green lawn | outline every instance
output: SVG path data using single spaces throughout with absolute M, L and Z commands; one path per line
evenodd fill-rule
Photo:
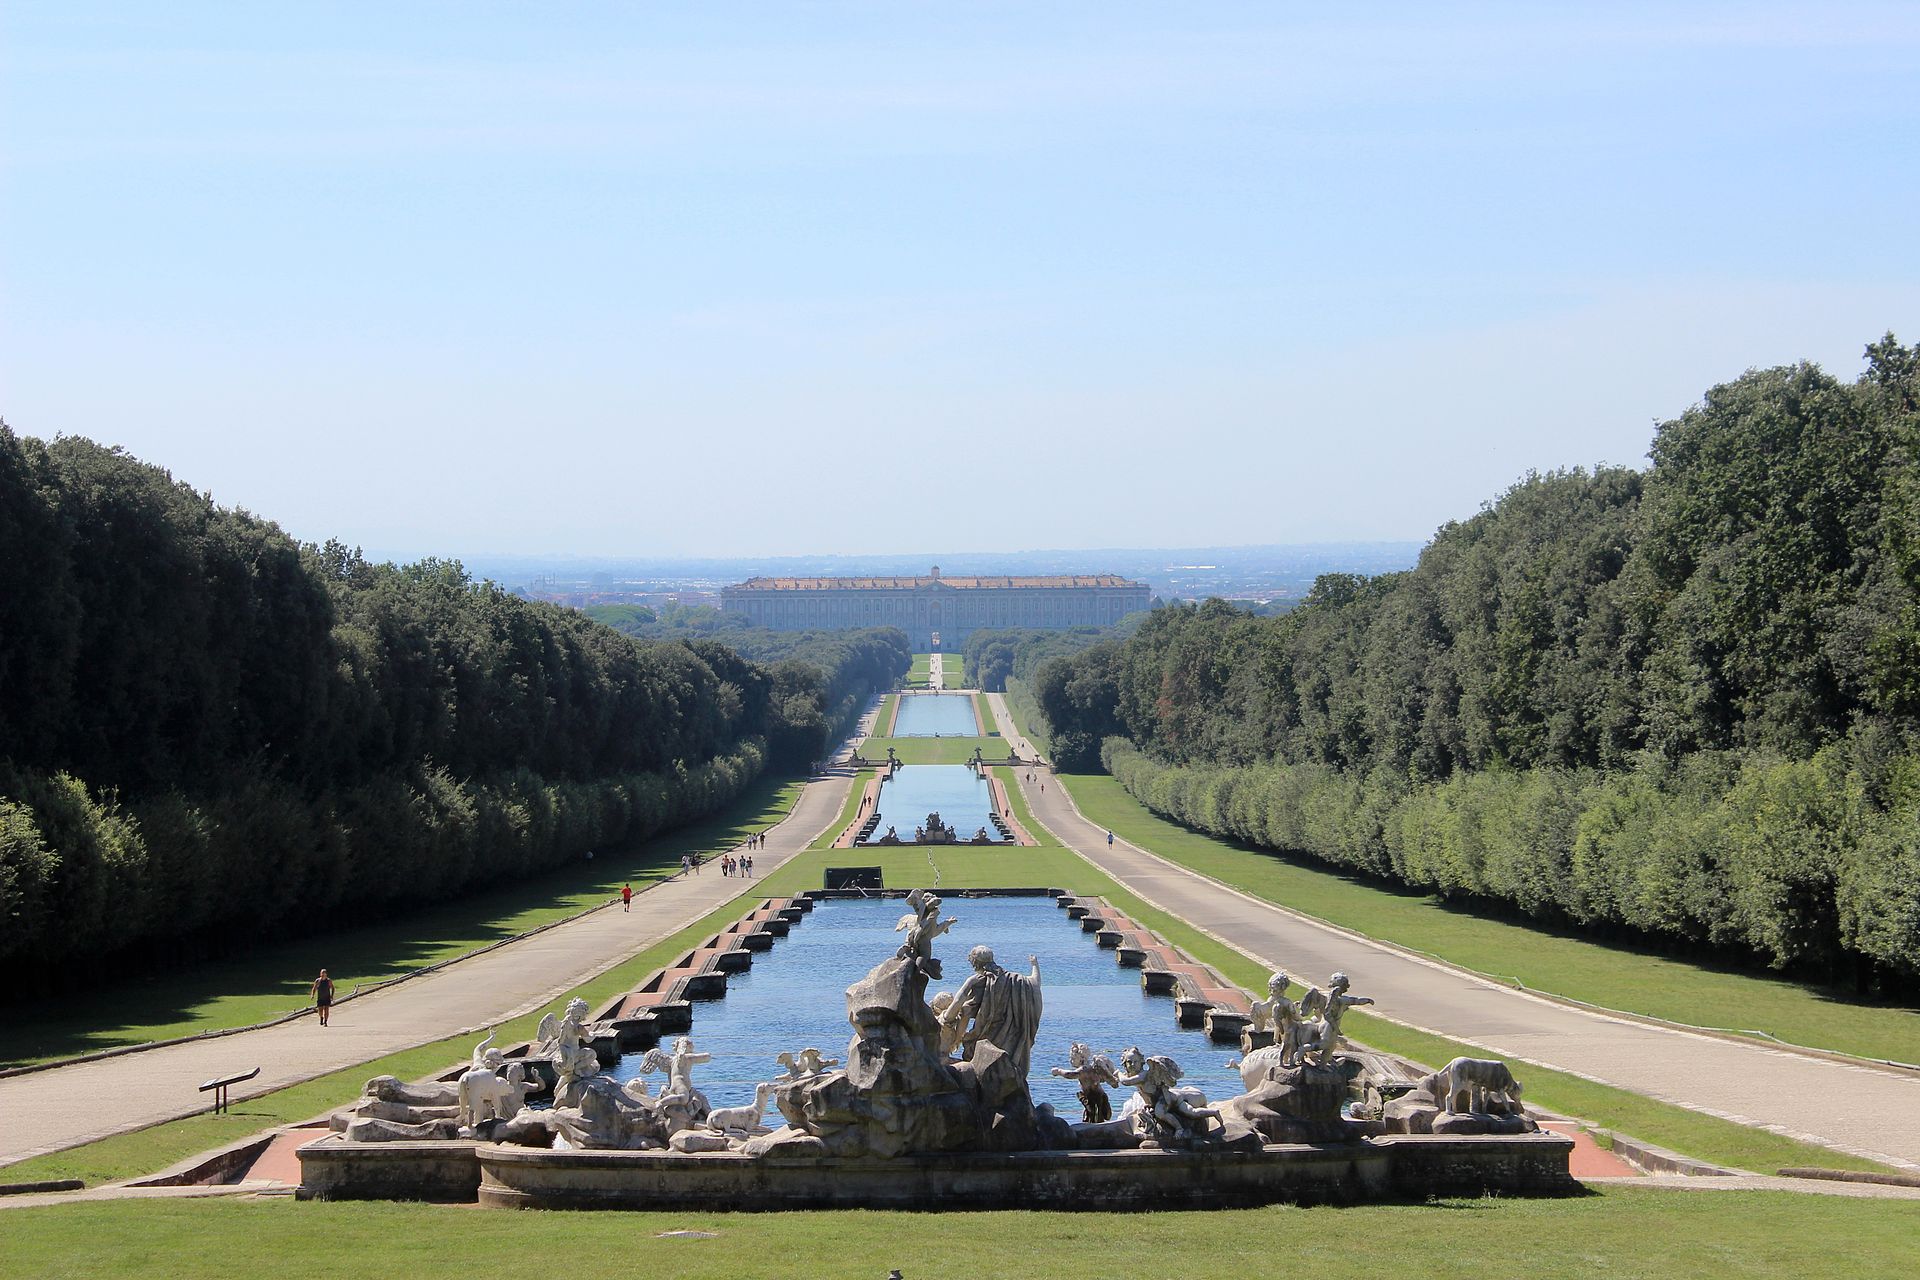
M 815 840 L 810 847 L 817 849 L 830 848 L 841 832 L 854 821 L 868 779 L 875 775 L 870 771 L 863 771 L 855 779 L 849 789 L 841 810 L 833 826 Z
M 808 1212 L 778 1213 L 514 1213 L 411 1204 L 227 1200 L 95 1203 L 0 1212 L 0 1276 L 54 1280 L 82 1276 L 190 1277 L 196 1280 L 404 1275 L 409 1280 L 549 1273 L 559 1260 L 604 1259 L 620 1271 L 651 1277 L 806 1277 L 810 1280 L 881 1280 L 894 1268 L 910 1280 L 957 1276 L 1036 1280 L 1266 1275 L 1283 1259 L 1289 1270 L 1445 1280 L 1732 1276 L 1758 1280 L 1838 1276 L 1867 1280 L 1909 1276 L 1920 1261 L 1913 1203 L 1750 1192 L 1686 1192 L 1612 1187 L 1596 1194 L 1557 1200 L 1486 1199 L 1345 1208 L 1273 1208 L 1151 1214 Z
M 897 712 L 900 696 L 896 693 L 890 693 L 884 696 L 878 715 L 875 720 L 875 737 L 884 738 L 888 736 Z
M 309 983 L 320 967 L 327 967 L 343 992 L 443 961 L 610 900 L 629 879 L 637 889 L 677 871 L 682 852 L 718 853 L 775 823 L 791 809 L 804 783 L 797 780 L 763 779 L 720 816 L 625 849 L 601 850 L 595 858 L 523 882 L 456 899 L 361 928 L 335 931 L 259 948 L 242 957 L 168 971 L 135 974 L 113 988 L 9 1008 L 0 1026 L 0 1065 L 10 1066 L 266 1020 L 305 1006 Z
M 903 688 L 928 688 L 930 671 L 930 654 L 915 654 L 909 671 L 903 682 Z
M 1006 756 L 1006 742 L 998 738 L 966 737 L 935 738 L 923 737 L 873 738 L 866 740 L 860 748 L 863 758 L 884 762 L 890 746 L 895 749 L 902 762 L 909 764 L 963 764 L 971 759 L 977 747 L 989 758 Z
M 1475 914 L 1413 890 L 1399 891 L 1333 871 L 1317 863 L 1235 845 L 1187 830 L 1151 814 L 1107 775 L 1067 775 L 1062 778 L 1085 817 L 1149 850 L 1250 893 L 1318 918 L 1542 991 L 1610 1008 L 1712 1028 L 1761 1031 L 1788 1041 L 1870 1057 L 1920 1063 L 1920 1009 L 1855 1001 L 1831 990 L 1595 941 L 1573 934 Z

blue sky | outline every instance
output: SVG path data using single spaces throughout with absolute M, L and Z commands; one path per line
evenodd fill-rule
M 1918 7 L 1906 4 L 1310 5 L 1249 5 L 7 4 L 0 8 L 0 414 L 26 435 L 82 434 L 119 445 L 310 540 L 336 535 L 382 554 L 777 554 L 1423 538 L 1534 468 L 1642 460 L 1654 424 L 1746 368 L 1809 358 L 1851 378 L 1867 340 L 1920 333 Z

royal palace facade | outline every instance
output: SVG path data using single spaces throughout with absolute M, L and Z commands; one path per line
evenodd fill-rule
M 1149 586 L 1112 575 L 998 576 L 943 577 L 936 565 L 928 575 L 911 577 L 757 578 L 723 589 L 722 609 L 747 616 L 756 625 L 781 631 L 893 626 L 906 632 L 917 650 L 957 650 L 975 630 L 1009 628 L 1061 629 L 1104 626 L 1150 606 Z

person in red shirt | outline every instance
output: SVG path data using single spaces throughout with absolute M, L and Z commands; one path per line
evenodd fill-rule
M 621 894 L 623 902 L 623 911 L 629 911 L 633 893 L 630 883 L 626 883 L 623 887 Z

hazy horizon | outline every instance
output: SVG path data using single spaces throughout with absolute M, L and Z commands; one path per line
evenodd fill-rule
M 0 413 L 22 435 L 90 435 L 315 542 L 336 537 L 385 557 L 881 555 L 902 544 L 1014 549 L 1425 541 L 1537 468 L 1642 463 L 1654 426 L 1748 368 L 1809 359 L 1850 380 L 1867 341 L 1920 328 L 1920 252 L 1910 228 L 1920 179 L 1889 141 L 1920 132 L 1920 9 L 1881 3 L 1627 4 L 1575 13 L 1513 3 L 1313 13 L 1265 5 L 763 6 L 745 24 L 720 11 L 626 7 L 557 12 L 494 4 L 147 5 L 82 3 L 1 8 Z

